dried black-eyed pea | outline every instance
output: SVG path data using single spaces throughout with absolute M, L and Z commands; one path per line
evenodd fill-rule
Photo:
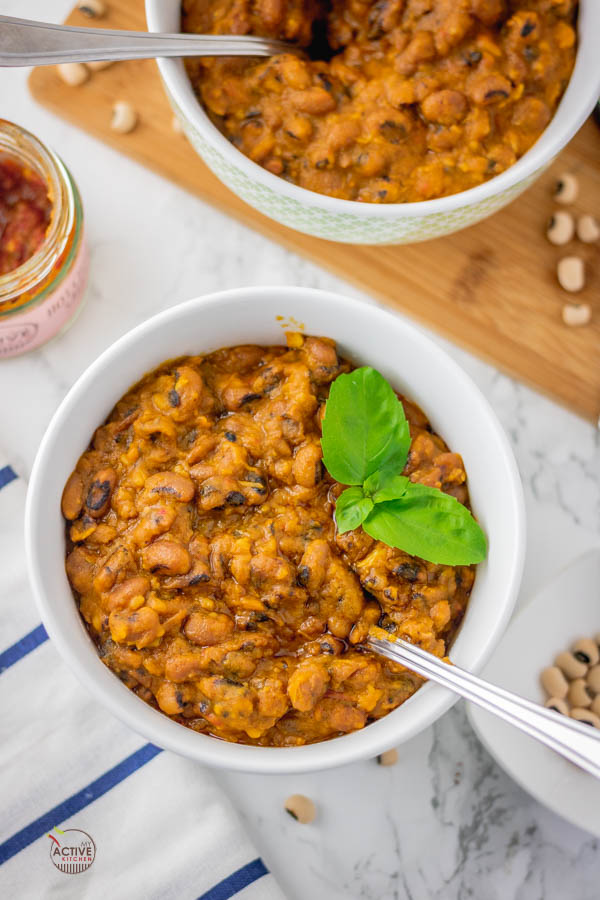
M 547 225 L 546 236 L 551 243 L 557 245 L 563 245 L 569 242 L 573 237 L 575 230 L 575 225 L 574 220 L 571 214 L 564 210 L 559 210 L 554 212 Z
M 579 192 L 579 186 L 577 178 L 571 173 L 563 173 L 558 179 L 555 186 L 554 195 L 557 202 L 568 204 L 575 201 Z
M 79 0 L 77 7 L 78 10 L 90 18 L 99 18 L 106 14 L 106 4 L 101 0 Z
M 585 679 L 581 678 L 572 680 L 569 686 L 567 698 L 570 705 L 575 708 L 586 708 L 591 706 L 592 698 L 587 686 Z
M 570 327 L 575 327 L 585 325 L 590 322 L 592 314 L 591 308 L 589 304 L 578 304 L 568 303 L 563 306 L 562 314 L 562 318 L 565 324 Z
M 589 668 L 587 674 L 586 678 L 587 684 L 590 690 L 596 694 L 600 694 L 600 665 L 596 665 Z
M 394 748 L 384 752 L 377 757 L 377 761 L 379 765 L 385 766 L 389 766 L 394 765 L 398 762 L 398 751 Z
M 70 63 L 64 63 L 57 65 L 57 72 L 62 81 L 71 86 L 80 86 L 89 78 L 89 72 L 87 68 L 84 64 L 76 62 Z
M 540 679 L 542 686 L 549 697 L 554 697 L 560 699 L 565 699 L 568 692 L 568 683 L 562 671 L 556 665 L 545 669 L 541 672 Z
M 131 104 L 125 101 L 117 101 L 113 106 L 113 111 L 110 126 L 112 130 L 122 133 L 129 133 L 136 127 L 138 120 L 137 113 Z
M 596 695 L 592 703 L 590 708 L 593 713 L 600 716 L 600 695 Z
M 577 658 L 570 651 L 566 651 L 559 654 L 555 660 L 555 665 L 561 669 L 565 676 L 569 679 L 581 678 L 585 677 L 587 670 L 587 665 Z
M 545 707 L 549 709 L 553 710 L 564 715 L 569 715 L 569 706 L 565 700 L 554 697 L 548 699 L 545 703 Z
M 583 289 L 585 282 L 585 268 L 583 260 L 579 257 L 575 256 L 567 256 L 559 260 L 557 267 L 557 276 L 559 283 L 563 289 L 569 292 L 577 292 Z
M 600 651 L 596 642 L 590 638 L 582 638 L 575 642 L 572 648 L 573 656 L 588 666 L 596 666 L 600 660 Z
M 316 816 L 316 809 L 315 805 L 311 799 L 303 795 L 296 794 L 289 797 L 285 803 L 285 810 L 295 819 L 302 824 L 309 824 L 313 822 Z
M 600 225 L 598 222 L 592 215 L 587 214 L 579 217 L 577 224 L 577 237 L 584 243 L 592 243 L 597 241 L 600 237 Z
M 600 716 L 599 716 L 589 709 L 579 708 L 572 708 L 570 714 L 571 718 L 584 724 L 592 726 L 596 728 L 600 728 Z
M 184 130 L 180 120 L 177 116 L 173 116 L 171 122 L 172 129 L 175 133 L 179 134 L 183 134 Z

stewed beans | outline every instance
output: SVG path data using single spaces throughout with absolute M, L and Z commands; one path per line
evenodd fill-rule
M 183 0 L 183 30 L 188 32 L 266 35 L 293 41 L 308 51 L 302 58 L 288 53 L 265 60 L 239 59 L 188 60 L 187 66 L 194 88 L 214 123 L 241 152 L 274 174 L 303 187 L 338 198 L 377 203 L 420 201 L 452 194 L 479 184 L 507 169 L 532 146 L 551 120 L 574 67 L 576 0 L 335 0 Z
M 443 656 L 465 612 L 474 577 L 473 568 L 434 565 L 375 541 L 360 529 L 339 536 L 333 517 L 334 500 L 343 489 L 322 469 L 320 424 L 332 380 L 353 367 L 338 356 L 333 340 L 289 335 L 289 347 L 240 346 L 166 363 L 129 390 L 95 433 L 64 488 L 62 507 L 67 529 L 66 569 L 82 616 L 105 664 L 139 697 L 185 726 L 232 741 L 277 746 L 301 745 L 355 730 L 395 709 L 420 686 L 419 676 L 357 647 L 375 624 Z M 413 481 L 436 486 L 468 504 L 466 476 L 461 457 L 450 451 L 418 408 L 403 398 L 413 440 L 405 472 Z

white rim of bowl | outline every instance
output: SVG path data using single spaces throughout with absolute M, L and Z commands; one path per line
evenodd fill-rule
M 234 166 L 242 170 L 248 178 L 261 183 L 276 194 L 290 198 L 306 206 L 316 207 L 333 214 L 341 214 L 367 218 L 397 218 L 399 213 L 406 217 L 417 217 L 447 213 L 482 201 L 502 193 L 523 181 L 550 162 L 576 133 L 593 109 L 600 95 L 600 69 L 595 82 L 590 83 L 587 91 L 576 92 L 572 84 L 582 67 L 581 57 L 582 37 L 580 40 L 575 67 L 568 86 L 551 121 L 536 143 L 515 163 L 502 173 L 475 187 L 441 198 L 409 203 L 377 204 L 334 198 L 295 185 L 269 172 L 234 147 L 211 121 L 194 93 L 181 59 L 157 58 L 158 67 L 167 88 L 186 117 L 210 143 Z M 149 31 L 161 31 L 157 18 L 161 0 L 144 0 Z M 559 130 L 554 123 L 566 105 L 565 100 L 572 106 L 568 127 Z M 587 10 L 592 7 L 589 0 L 579 10 L 578 31 L 581 36 L 587 24 Z M 589 39 L 591 53 L 592 34 Z
M 511 483 L 514 552 L 511 571 L 506 584 L 506 593 L 510 599 L 487 638 L 469 664 L 469 671 L 477 672 L 486 662 L 504 631 L 513 611 L 523 570 L 525 549 L 525 508 L 521 479 L 508 439 L 491 406 L 475 383 L 449 354 L 416 326 L 386 309 L 332 292 L 311 288 L 280 286 L 259 286 L 221 291 L 191 299 L 163 311 L 146 320 L 122 336 L 91 363 L 71 388 L 54 414 L 41 441 L 31 473 L 25 511 L 25 544 L 29 576 L 37 606 L 49 635 L 64 661 L 86 689 L 129 728 L 163 748 L 211 766 L 261 774 L 288 774 L 322 770 L 373 757 L 394 744 L 393 715 L 403 709 L 411 709 L 415 698 L 419 703 L 419 715 L 401 729 L 403 743 L 430 726 L 460 698 L 447 689 L 429 682 L 399 708 L 361 730 L 319 743 L 289 748 L 258 747 L 229 742 L 197 733 L 175 722 L 134 695 L 102 664 L 92 640 L 80 619 L 81 635 L 85 637 L 85 650 L 73 644 L 56 621 L 52 599 L 45 588 L 43 575 L 36 554 L 36 517 L 45 478 L 52 457 L 47 455 L 71 410 L 86 395 L 99 373 L 130 345 L 171 318 L 192 309 L 205 313 L 232 298 L 252 302 L 254 294 L 280 296 L 284 292 L 297 298 L 312 297 L 336 305 L 346 314 L 354 308 L 376 315 L 409 332 L 412 340 L 421 344 L 424 353 L 435 353 L 471 397 L 493 431 Z

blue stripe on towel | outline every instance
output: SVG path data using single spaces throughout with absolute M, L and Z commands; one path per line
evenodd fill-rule
M 197 900 L 228 900 L 246 887 L 270 872 L 259 857 L 239 869 L 201 895 Z
M 99 777 L 81 790 L 53 808 L 5 841 L 0 847 L 0 864 L 7 861 L 33 842 L 47 833 L 54 827 L 86 807 L 125 779 L 162 752 L 160 748 L 148 743 Z
M 17 475 L 9 464 L 0 469 L 0 489 L 1 489 L 19 477 Z
M 48 639 L 48 635 L 43 625 L 41 624 L 14 644 L 0 653 L 0 674 L 13 665 Z

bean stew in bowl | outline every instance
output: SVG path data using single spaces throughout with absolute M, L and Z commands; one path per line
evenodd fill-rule
M 163 58 L 157 61 L 168 98 L 187 138 L 209 168 L 244 202 L 279 223 L 315 237 L 355 244 L 396 244 L 428 240 L 473 225 L 511 202 L 537 178 L 577 131 L 596 104 L 600 91 L 596 36 L 600 30 L 600 5 L 594 0 L 402 0 L 388 2 L 267 0 L 145 0 L 148 27 L 152 32 L 217 32 L 277 34 L 296 45 L 298 52 L 266 59 L 184 61 Z
M 298 771 L 336 765 L 380 752 L 407 739 L 435 719 L 455 699 L 408 671 L 363 649 L 370 629 L 380 629 L 476 670 L 500 635 L 514 601 L 523 558 L 522 501 L 517 473 L 501 429 L 478 391 L 440 349 L 395 316 L 357 301 L 303 288 L 235 290 L 171 308 L 120 339 L 80 378 L 48 427 L 31 478 L 25 527 L 32 582 L 47 629 L 67 661 L 92 692 L 151 741 L 210 764 L 264 772 Z
M 307 49 L 303 56 L 285 54 L 267 60 L 237 59 L 194 59 L 186 63 L 193 85 L 214 123 L 237 148 L 269 171 L 304 188 L 338 198 L 374 203 L 417 202 L 456 193 L 478 185 L 508 168 L 534 144 L 550 121 L 572 74 L 576 49 L 576 0 L 381 0 L 313 0 L 307 4 L 292 0 L 183 0 L 183 31 L 195 33 L 257 34 L 285 39 Z
M 66 484 L 61 507 L 67 523 L 67 573 L 83 617 L 106 665 L 141 698 L 191 729 L 233 741 L 280 747 L 297 746 L 355 731 L 396 708 L 415 692 L 422 679 L 400 666 L 360 648 L 373 624 L 443 657 L 463 617 L 475 576 L 474 566 L 434 564 L 374 539 L 360 525 L 342 533 L 334 512 L 343 488 L 322 467 L 321 426 L 332 381 L 354 368 L 340 356 L 332 339 L 288 333 L 288 346 L 239 346 L 164 364 L 127 392 L 95 435 Z M 417 405 L 401 400 L 410 428 L 410 447 L 402 475 L 468 503 L 465 467 L 459 454 L 451 452 Z

